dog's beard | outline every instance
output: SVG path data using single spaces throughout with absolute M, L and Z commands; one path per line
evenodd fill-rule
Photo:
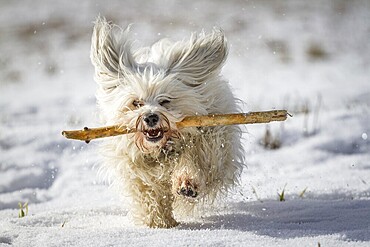
M 172 149 L 172 145 L 176 139 L 179 139 L 181 133 L 177 130 L 175 122 L 171 122 L 168 117 L 164 114 L 159 112 L 154 113 L 158 116 L 158 122 L 154 125 L 149 125 L 146 121 L 146 114 L 140 114 L 137 118 L 136 123 L 135 143 L 137 147 L 141 152 L 146 153 L 157 153 L 161 151 L 168 151 Z

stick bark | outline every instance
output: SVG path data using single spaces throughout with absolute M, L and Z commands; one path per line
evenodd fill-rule
M 274 111 L 252 112 L 247 113 L 225 114 L 214 114 L 202 116 L 189 116 L 184 118 L 181 122 L 176 123 L 178 129 L 189 127 L 201 127 L 226 125 L 247 124 L 264 123 L 268 123 L 274 121 L 285 121 L 289 113 L 285 110 L 272 110 Z M 87 142 L 87 143 L 94 139 L 114 136 L 133 133 L 137 130 L 128 128 L 124 126 L 115 125 L 113 126 L 109 126 L 97 128 L 88 128 L 86 127 L 82 130 L 63 131 L 62 134 L 65 137 L 69 139 L 81 140 Z

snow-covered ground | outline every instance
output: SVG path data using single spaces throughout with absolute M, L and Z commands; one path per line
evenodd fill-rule
M 325 1 L 160 1 L 45 1 L 0 1 L 0 246 L 173 246 L 362 246 L 370 246 L 370 1 Z M 96 152 L 99 141 L 94 141 L 89 144 L 64 139 L 60 134 L 61 130 L 97 125 L 94 91 L 93 70 L 89 58 L 90 38 L 93 20 L 99 13 L 121 25 L 135 22 L 134 31 L 141 44 L 150 44 L 159 38 L 168 37 L 178 39 L 186 38 L 192 32 L 219 26 L 225 30 L 231 49 L 223 74 L 229 80 L 239 98 L 245 102 L 244 111 L 287 108 L 294 116 L 283 123 L 274 123 L 269 125 L 272 138 L 280 142 L 280 148 L 271 150 L 262 147 L 267 125 L 247 126 L 244 138 L 247 166 L 243 174 L 241 188 L 228 198 L 226 203 L 198 218 L 191 219 L 174 229 L 149 229 L 133 225 L 127 214 L 125 199 L 98 179 L 96 169 L 99 159 Z M 26 217 L 18 219 L 18 202 L 29 202 L 29 211 Z M 280 202 L 277 195 L 285 190 L 285 201 Z

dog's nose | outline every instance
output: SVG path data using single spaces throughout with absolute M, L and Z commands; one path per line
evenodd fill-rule
M 159 116 L 158 115 L 154 113 L 149 113 L 151 114 L 147 114 L 144 118 L 145 123 L 146 122 L 149 127 L 153 127 L 157 124 L 159 120 Z

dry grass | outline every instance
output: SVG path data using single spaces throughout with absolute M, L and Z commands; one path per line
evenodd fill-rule
M 18 204 L 19 208 L 19 212 L 18 217 L 21 218 L 22 218 L 28 215 L 28 202 L 27 202 L 23 204 L 20 201 Z

